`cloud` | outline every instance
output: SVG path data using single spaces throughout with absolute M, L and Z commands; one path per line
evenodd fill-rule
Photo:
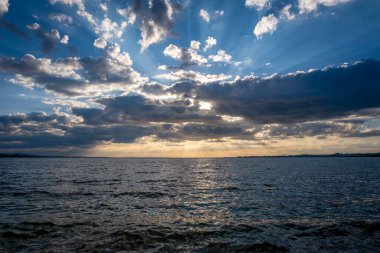
M 250 8 L 254 7 L 258 9 L 259 10 L 260 10 L 267 6 L 269 1 L 267 0 L 246 0 L 245 2 L 245 6 L 246 6 Z
M 16 74 L 16 78 L 10 79 L 9 81 L 31 88 L 42 88 L 61 95 L 72 96 L 78 96 L 82 95 L 91 96 L 97 96 L 108 92 L 120 90 L 127 90 L 128 86 L 133 85 L 139 85 L 147 80 L 143 77 L 131 67 L 132 61 L 127 53 L 121 51 L 119 45 L 116 44 L 106 49 L 106 57 L 97 57 L 99 58 L 87 57 L 80 58 L 74 57 L 70 57 L 59 59 L 54 62 L 50 59 L 44 58 L 36 58 L 32 55 L 28 54 L 23 56 L 20 60 L 14 58 L 0 57 L 0 72 L 12 73 Z
M 277 75 L 263 78 L 250 76 L 228 83 L 221 84 L 216 82 L 205 85 L 186 84 L 186 94 L 190 94 L 197 99 L 209 102 L 213 105 L 213 109 L 217 114 L 239 116 L 259 124 L 276 123 L 289 123 L 321 120 L 339 117 L 343 117 L 354 114 L 366 113 L 370 110 L 380 107 L 380 65 L 380 61 L 369 60 L 350 65 L 345 65 L 306 72 L 300 72 L 284 75 Z M 174 87 L 168 91 L 176 92 Z
M 64 35 L 60 41 L 62 44 L 68 44 L 69 38 L 69 36 L 68 35 Z
M 215 19 L 215 18 L 224 16 L 224 10 L 217 10 L 213 12 L 211 12 L 211 14 L 206 10 L 201 8 L 198 14 L 201 18 L 204 21 L 208 23 L 212 20 L 210 19 Z
M 215 82 L 218 81 L 224 81 L 232 78 L 232 76 L 223 74 L 210 74 L 202 73 L 194 71 L 188 71 L 180 69 L 169 73 L 161 74 L 156 76 L 156 78 L 160 79 L 164 79 L 177 82 L 178 81 L 194 81 L 202 84 Z
M 180 48 L 175 45 L 171 44 L 164 49 L 163 53 L 164 55 L 172 58 L 181 62 L 181 64 L 180 68 L 192 65 L 201 65 L 207 63 L 207 59 L 198 53 L 198 51 L 200 47 L 200 42 L 196 41 L 191 41 L 190 46 L 189 48 Z
M 58 3 L 71 6 L 75 6 L 78 8 L 77 13 L 80 16 L 84 17 L 87 21 L 93 25 L 96 25 L 96 22 L 93 16 L 89 13 L 86 10 L 83 0 L 47 0 L 53 5 Z
M 272 14 L 270 14 L 270 15 L 262 17 L 261 19 L 256 25 L 253 31 L 254 35 L 259 39 L 261 38 L 263 34 L 269 33 L 272 34 L 277 29 L 278 21 L 276 17 Z
M 206 51 L 217 44 L 217 40 L 214 38 L 209 36 L 205 42 L 205 47 L 204 45 L 203 51 Z
M 211 61 L 216 62 L 231 63 L 232 57 L 232 56 L 228 54 L 223 50 L 218 50 L 217 54 L 215 55 L 211 55 L 208 57 Z
M 9 1 L 7 0 L 0 0 L 0 16 L 1 16 L 8 12 L 9 8 Z
M 114 60 L 120 64 L 122 66 L 131 66 L 133 63 L 128 53 L 126 52 L 122 52 L 119 45 L 115 43 L 114 45 L 107 48 L 106 52 L 109 58 Z
M 301 14 L 306 13 L 306 14 L 317 10 L 318 6 L 318 5 L 331 6 L 349 2 L 351 0 L 298 0 L 298 6 L 300 13 Z
M 128 96 L 123 96 L 107 99 L 98 100 L 97 102 L 104 105 L 104 109 L 86 108 L 73 108 L 72 110 L 75 115 L 83 118 L 85 123 L 93 125 L 112 124 L 126 123 L 130 124 L 135 123 L 142 123 L 146 125 L 149 122 L 162 122 L 169 123 L 207 121 L 213 121 L 221 119 L 214 115 L 203 112 L 204 113 L 199 113 L 199 105 L 192 105 L 191 101 L 186 99 L 182 100 L 153 100 L 140 95 L 130 95 Z
M 199 15 L 201 18 L 202 19 L 206 22 L 208 22 L 206 23 L 210 22 L 210 17 L 209 13 L 205 10 L 204 9 L 200 9 L 199 14 Z
M 181 7 L 179 4 L 174 4 L 167 0 L 151 0 L 146 5 L 145 1 L 134 0 L 127 12 L 130 17 L 138 17 L 140 21 L 141 40 L 138 42 L 141 46 L 141 50 L 143 51 L 151 45 L 160 42 L 164 40 L 169 36 L 173 36 L 174 18 L 175 13 L 179 11 Z M 132 18 L 135 20 L 137 18 Z
M 37 37 L 42 41 L 42 52 L 49 54 L 56 50 L 56 44 L 60 42 L 61 40 L 60 34 L 58 30 L 56 29 L 50 29 L 52 30 L 46 32 L 42 30 L 39 24 L 38 23 L 34 23 L 32 24 L 27 26 L 28 29 L 34 32 Z
M 127 22 L 125 21 L 123 21 L 119 24 L 116 22 L 111 21 L 107 16 L 106 18 L 104 18 L 100 24 L 95 27 L 95 31 L 98 35 L 99 33 L 103 39 L 108 40 L 114 36 L 120 39 L 123 34 L 124 30 L 127 26 Z
M 126 19 L 127 19 L 127 23 L 130 24 L 134 24 L 136 21 L 137 16 L 136 15 L 131 8 L 126 8 L 128 9 L 117 9 L 117 13 Z
M 28 38 L 28 35 L 14 24 L 10 22 L 7 21 L 1 17 L 0 18 L 0 26 L 1 26 L 6 29 L 23 38 L 26 39 Z
M 296 18 L 295 14 L 291 13 L 290 10 L 292 6 L 293 5 L 289 4 L 287 5 L 282 9 L 281 14 L 281 18 L 287 19 L 288 20 L 292 20 Z
M 98 48 L 104 49 L 106 47 L 107 43 L 107 41 L 105 39 L 101 38 L 97 38 L 94 42 L 94 44 L 93 45 Z
M 40 113 L 21 114 L 0 116 L 0 149 L 19 149 L 50 148 L 84 148 L 93 146 L 104 142 L 125 143 L 132 142 L 140 137 L 152 134 L 156 128 L 133 125 L 94 126 L 86 125 L 79 122 L 77 117 L 66 114 L 57 114 L 49 115 L 39 112 Z
M 51 14 L 49 15 L 49 19 L 54 20 L 62 24 L 72 25 L 73 23 L 73 18 L 70 16 L 65 14 L 59 13 L 60 14 L 54 13 L 56 14 Z
M 101 10 L 105 12 L 108 11 L 108 7 L 107 3 L 100 3 L 99 6 Z
M 157 84 L 144 85 L 142 89 L 150 94 L 157 94 L 157 98 L 140 95 L 127 95 L 98 99 L 93 102 L 99 106 L 91 107 L 87 104 L 79 104 L 68 100 L 69 106 L 73 106 L 71 115 L 58 112 L 50 115 L 41 112 L 0 116 L 0 149 L 91 147 L 104 143 L 128 143 L 135 142 L 141 137 L 152 136 L 157 140 L 181 141 L 188 140 L 223 140 L 227 138 L 233 140 L 268 141 L 310 137 L 321 138 L 332 136 L 343 138 L 367 138 L 380 136 L 380 129 L 367 126 L 367 122 L 380 114 L 380 61 L 368 60 L 348 65 L 349 64 L 317 70 L 264 77 L 249 76 L 228 82 L 215 81 L 203 86 L 197 81 L 189 81 L 179 82 L 169 87 Z M 0 70 L 20 69 L 26 75 L 27 71 L 37 73 L 41 71 L 59 73 L 58 69 L 68 77 L 73 70 L 68 69 L 70 65 L 67 59 L 57 62 L 25 56 L 21 61 L 15 61 L 11 58 L 0 60 Z M 120 52 L 115 45 L 108 54 L 116 59 L 120 56 Z M 177 96 L 159 97 L 160 94 L 172 94 Z M 39 65 L 29 63 L 38 61 Z M 67 103 L 61 101 L 51 103 Z
M 177 130 L 174 135 L 173 132 L 171 138 L 175 138 L 178 140 L 188 140 L 197 141 L 202 140 L 223 138 L 234 137 L 240 137 L 249 135 L 244 128 L 239 127 L 232 124 L 214 124 L 194 123 L 190 123 L 181 126 L 177 128 Z

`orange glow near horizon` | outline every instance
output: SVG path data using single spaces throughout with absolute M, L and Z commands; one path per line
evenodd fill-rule
M 290 155 L 303 154 L 329 154 L 338 152 L 351 153 L 360 152 L 364 153 L 369 152 L 377 152 L 380 145 L 380 138 L 373 138 L 370 146 L 365 140 L 357 138 L 343 138 L 333 137 L 322 139 L 311 137 L 305 138 L 292 138 L 284 140 L 275 140 L 262 142 L 260 141 L 247 141 L 226 139 L 218 142 L 206 141 L 192 141 L 174 142 L 146 140 L 128 144 L 120 143 L 114 143 L 99 145 L 84 151 L 82 155 L 86 156 L 103 157 L 159 157 L 182 158 L 196 158 L 219 157 L 254 156 Z M 359 147 L 353 151 L 352 146 Z

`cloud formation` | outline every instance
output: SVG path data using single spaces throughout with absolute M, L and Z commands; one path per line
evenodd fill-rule
M 189 48 L 180 48 L 175 45 L 171 44 L 164 49 L 163 53 L 164 55 L 172 58 L 181 62 L 180 68 L 192 65 L 201 65 L 207 63 L 207 59 L 198 53 L 198 51 L 200 47 L 200 42 L 196 41 L 191 41 L 190 46 Z
M 200 9 L 199 14 L 199 15 L 201 18 L 203 20 L 208 23 L 209 21 L 210 23 L 210 16 L 208 12 L 204 9 Z
M 329 136 L 336 136 L 340 138 L 364 138 L 380 136 L 380 129 L 370 128 L 366 122 L 380 115 L 380 61 L 368 60 L 349 65 L 344 65 L 317 70 L 280 75 L 262 78 L 250 76 L 227 82 L 216 81 L 205 86 L 195 81 L 179 82 L 169 87 L 156 84 L 144 85 L 144 90 L 149 94 L 155 93 L 158 98 L 134 94 L 99 99 L 95 101 L 98 107 L 72 107 L 72 114 L 58 113 L 50 115 L 43 113 L 18 114 L 0 116 L 0 148 L 36 148 L 89 147 L 105 143 L 132 143 L 143 137 L 152 136 L 155 140 L 176 141 L 223 140 L 227 139 L 261 141 L 285 140 L 289 138 L 325 138 Z M 20 62 L 0 62 L 0 68 L 22 69 L 31 59 L 25 59 Z M 160 98 L 160 95 L 171 94 L 176 97 Z M 29 71 L 41 72 L 42 65 Z M 32 59 L 37 62 L 42 59 Z M 114 48 L 110 51 L 119 51 Z M 52 65 L 57 68 L 57 63 Z
M 209 36 L 205 42 L 205 47 L 204 45 L 203 51 L 206 51 L 211 48 L 217 44 L 217 40 L 214 38 Z
M 253 7 L 257 8 L 259 10 L 263 9 L 266 5 L 267 6 L 269 1 L 267 0 L 246 0 L 245 2 L 245 6 L 252 8 Z
M 306 72 L 300 72 L 284 75 L 276 75 L 264 78 L 250 76 L 228 83 L 212 83 L 208 85 L 189 85 L 186 93 L 193 94 L 197 99 L 210 102 L 217 114 L 239 116 L 257 123 L 287 123 L 320 120 L 337 117 L 343 117 L 351 114 L 358 113 L 362 110 L 380 107 L 380 101 L 378 97 L 380 93 L 380 61 L 368 60 L 349 65 L 345 65 Z
M 139 18 L 140 22 L 141 39 L 139 42 L 142 52 L 146 49 L 151 45 L 165 40 L 169 36 L 174 35 L 173 30 L 175 14 L 181 9 L 181 5 L 172 3 L 168 0 L 152 0 L 148 2 L 138 0 L 134 0 L 130 7 L 128 11 L 129 15 L 135 19 Z
M 210 55 L 208 58 L 213 62 L 214 62 L 231 63 L 232 57 L 232 56 L 228 54 L 223 50 L 218 50 L 217 54 L 215 55 Z
M 131 67 L 132 63 L 128 53 L 121 51 L 118 44 L 106 48 L 106 57 L 84 57 L 80 58 L 76 57 L 72 57 L 62 58 L 55 61 L 45 58 L 37 58 L 29 54 L 25 55 L 20 59 L 5 57 L 0 57 L 0 72 L 14 73 L 16 77 L 9 80 L 9 81 L 31 88 L 41 88 L 59 94 L 69 96 L 91 95 L 95 96 L 103 92 L 108 92 L 114 90 L 123 90 L 132 85 L 136 85 L 146 81 L 143 77 Z
M 57 43 L 61 42 L 61 38 L 59 31 L 56 29 L 50 29 L 52 30 L 46 32 L 42 30 L 41 26 L 37 23 L 33 23 L 33 24 L 27 26 L 28 29 L 34 32 L 36 36 L 40 39 L 42 43 L 41 48 L 42 46 L 42 52 L 49 54 L 56 50 L 57 50 L 56 45 Z M 62 44 L 67 44 L 67 43 L 63 43 L 69 41 L 68 40 L 67 34 L 65 39 L 62 38 L 63 40 Z
M 7 0 L 0 0 L 0 16 L 1 16 L 8 12 L 9 8 L 9 1 Z
M 298 0 L 298 7 L 301 14 L 305 13 L 309 13 L 317 10 L 318 5 L 331 6 L 349 2 L 351 0 Z
M 73 18 L 70 16 L 65 14 L 59 13 L 54 13 L 49 15 L 49 19 L 54 20 L 62 24 L 71 25 L 73 24 Z
M 256 25 L 253 31 L 254 35 L 259 39 L 263 36 L 263 34 L 269 33 L 271 34 L 275 31 L 277 30 L 278 20 L 274 15 L 275 14 L 270 14 L 270 15 L 262 17 L 261 19 Z

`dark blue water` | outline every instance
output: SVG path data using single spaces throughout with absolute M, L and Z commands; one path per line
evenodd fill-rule
M 16 159 L 0 159 L 0 252 L 116 252 L 120 251 L 151 252 L 374 252 L 380 252 L 380 158 L 258 158 L 224 159 L 57 159 L 22 158 Z

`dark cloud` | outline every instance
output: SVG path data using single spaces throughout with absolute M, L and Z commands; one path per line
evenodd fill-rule
M 22 30 L 19 28 L 14 24 L 5 20 L 0 17 L 0 26 L 6 29 L 19 36 L 20 37 L 25 38 L 23 39 L 28 39 L 28 35 Z
M 84 121 L 88 124 L 109 124 L 116 123 L 139 122 L 146 124 L 150 122 L 166 122 L 170 123 L 179 122 L 210 122 L 220 120 L 220 117 L 206 112 L 200 112 L 199 105 L 191 105 L 191 101 L 187 100 L 168 101 L 162 100 L 154 100 L 146 98 L 140 95 L 135 95 L 131 96 L 123 96 L 107 99 L 99 100 L 98 103 L 105 105 L 105 109 L 83 108 L 73 108 L 72 110 L 75 115 L 83 117 Z
M 133 142 L 136 138 L 149 135 L 154 133 L 156 128 L 133 125 L 92 126 L 74 122 L 68 115 L 47 115 L 43 113 L 32 113 L 28 114 L 24 114 L 0 116 L 0 149 L 44 148 L 90 147 L 101 142 L 105 142 L 124 143 Z
M 59 31 L 56 29 L 52 29 L 49 31 L 43 31 L 39 24 L 35 23 L 31 25 L 26 26 L 42 41 L 41 48 L 43 53 L 49 54 L 56 50 L 57 50 L 56 45 L 56 44 L 60 42 L 61 39 Z
M 130 12 L 138 17 L 140 21 L 141 40 L 139 42 L 141 45 L 143 50 L 148 47 L 152 44 L 160 42 L 169 36 L 173 35 L 174 17 L 175 12 L 178 12 L 182 7 L 177 3 L 173 3 L 169 0 L 155 0 L 147 1 L 137 0 L 133 0 L 130 6 Z
M 229 124 L 212 125 L 210 124 L 197 124 L 191 123 L 193 124 L 187 124 L 180 128 L 178 135 L 180 135 L 181 139 L 194 140 L 202 140 L 216 138 L 220 138 L 237 136 L 250 135 L 243 128 Z
M 346 116 L 365 109 L 380 107 L 380 62 L 373 60 L 365 60 L 352 65 L 347 65 L 308 72 L 283 75 L 276 75 L 268 78 L 248 77 L 229 83 L 214 83 L 207 85 L 199 85 L 187 82 L 176 84 L 166 91 L 194 96 L 199 100 L 203 100 L 211 102 L 216 113 L 236 116 L 240 116 L 255 123 L 286 123 L 310 121 Z
M 99 108 L 72 108 L 73 115 L 36 113 L 0 116 L 0 149 L 84 147 L 91 147 L 103 142 L 129 143 L 146 136 L 154 136 L 159 140 L 179 141 L 186 140 L 219 140 L 227 137 L 233 139 L 262 141 L 309 137 L 324 138 L 331 136 L 346 138 L 367 138 L 380 136 L 380 131 L 366 125 L 369 120 L 380 117 L 380 61 L 368 60 L 354 64 L 328 68 L 321 70 L 284 75 L 278 75 L 266 78 L 248 77 L 230 83 L 214 83 L 206 85 L 200 85 L 194 82 L 181 82 L 167 88 L 158 84 L 145 85 L 140 89 L 157 94 L 172 93 L 178 95 L 177 99 L 150 98 L 139 95 L 129 95 L 97 100 Z M 18 61 L 13 58 L 0 58 L 0 69 L 14 72 L 33 77 L 41 83 L 49 83 L 41 79 L 40 73 L 49 73 L 44 69 L 48 62 L 36 64 L 35 61 L 42 61 L 29 56 Z M 203 101 L 209 101 L 212 105 L 211 110 L 200 109 Z M 60 59 L 61 67 L 71 63 L 70 59 Z M 89 72 L 87 78 L 93 80 L 102 80 L 100 76 L 91 77 Z M 51 80 L 59 88 L 59 80 Z M 46 75 L 48 79 L 52 76 Z
M 36 58 L 32 55 L 28 54 L 19 59 L 8 57 L 0 57 L 0 72 L 14 73 L 31 79 L 36 85 L 49 91 L 69 96 L 77 96 L 86 94 L 86 87 L 93 85 L 98 85 L 98 91 L 103 90 L 99 86 L 105 84 L 114 83 L 122 85 L 134 84 L 140 82 L 141 76 L 131 67 L 127 64 L 123 64 L 114 59 L 107 57 L 92 58 L 88 57 L 81 58 L 71 57 L 60 59 L 53 62 L 49 59 L 43 58 Z M 26 86 L 33 86 L 24 80 L 16 80 L 14 81 Z M 105 90 L 113 88 L 105 86 Z
M 18 126 L 24 123 L 28 123 L 32 122 L 37 123 L 56 122 L 61 123 L 66 123 L 66 117 L 55 114 L 51 115 L 48 115 L 42 112 L 32 112 L 34 113 L 24 114 L 18 114 L 12 115 L 0 116 L 0 131 L 3 130 L 5 131 L 7 129 L 14 126 Z
M 28 54 L 23 56 L 20 60 L 8 57 L 0 57 L 0 72 L 5 72 L 18 74 L 24 77 L 32 78 L 36 84 L 50 91 L 71 96 L 81 94 L 74 90 L 80 90 L 81 86 L 83 88 L 87 83 L 83 80 L 74 78 L 71 74 L 77 64 L 77 59 L 71 57 L 63 59 L 58 59 L 55 64 L 48 59 L 43 58 L 37 59 L 32 55 Z M 24 83 L 21 84 L 28 86 L 30 84 Z M 19 82 L 25 82 L 24 80 Z
M 133 75 L 135 72 L 132 68 L 127 66 L 123 66 L 119 63 L 115 62 L 108 58 L 103 58 L 83 57 L 79 61 L 84 70 L 83 75 L 85 78 L 91 82 L 100 83 L 117 83 L 121 82 L 126 83 L 130 83 L 134 82 Z
M 165 87 L 163 85 L 157 84 L 145 84 L 140 87 L 140 88 L 142 92 L 149 94 L 157 94 L 155 95 L 163 94 L 164 92 Z

